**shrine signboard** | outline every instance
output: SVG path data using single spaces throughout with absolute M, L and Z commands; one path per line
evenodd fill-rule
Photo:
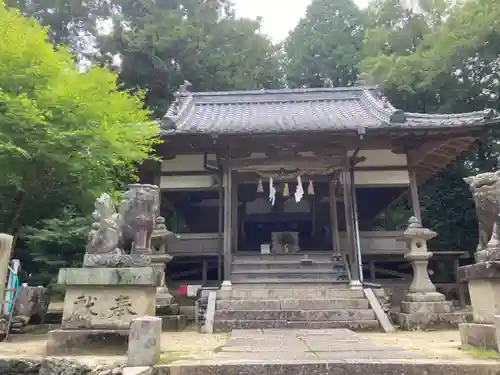
M 64 303 L 63 313 L 62 328 L 71 329 L 128 329 L 132 320 L 137 317 L 142 316 L 155 316 L 155 306 L 156 292 L 155 288 L 139 288 L 131 286 L 127 287 L 125 286 L 117 287 L 109 286 L 105 288 L 85 287 L 72 287 L 67 291 Z

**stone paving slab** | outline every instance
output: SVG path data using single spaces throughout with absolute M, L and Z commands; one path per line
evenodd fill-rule
M 401 350 L 392 346 L 376 345 L 367 338 L 347 329 L 303 330 L 256 329 L 258 330 L 234 330 L 229 340 L 220 348 L 214 359 L 220 360 L 224 363 L 240 362 L 246 360 L 251 361 L 268 360 L 300 360 L 317 361 L 321 360 L 394 359 L 411 359 L 420 358 L 418 354 Z

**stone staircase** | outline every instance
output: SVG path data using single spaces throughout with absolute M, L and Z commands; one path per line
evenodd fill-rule
M 302 261 L 305 254 L 267 255 L 238 255 L 233 258 L 232 280 L 233 286 L 231 291 L 218 291 L 214 323 L 214 329 L 218 331 L 229 331 L 234 329 L 283 328 L 307 328 L 312 329 L 345 328 L 356 330 L 380 330 L 380 325 L 362 290 L 349 290 L 346 266 L 341 259 L 332 259 L 331 254 L 308 254 L 308 262 Z

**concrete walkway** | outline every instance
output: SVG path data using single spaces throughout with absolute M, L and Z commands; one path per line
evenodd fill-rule
M 213 359 L 221 363 L 232 363 L 245 361 L 294 360 L 298 361 L 368 359 L 378 360 L 387 359 L 414 359 L 419 358 L 418 354 L 404 351 L 394 347 L 375 345 L 368 339 L 347 329 L 305 330 L 291 330 L 263 329 L 261 330 L 234 330 L 229 340 L 220 349 Z

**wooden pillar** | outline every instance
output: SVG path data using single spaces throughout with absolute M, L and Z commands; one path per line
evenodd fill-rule
M 224 190 L 224 231 L 223 235 L 224 269 L 224 278 L 223 287 L 231 287 L 231 283 L 230 279 L 232 262 L 232 242 L 233 238 L 232 231 L 232 223 L 233 225 L 232 215 L 233 211 L 232 206 L 232 201 L 233 181 L 231 167 L 229 164 L 225 166 L 223 182 Z
M 464 283 L 460 280 L 459 276 L 460 258 L 455 256 L 454 261 L 454 274 L 455 282 L 459 299 L 460 306 L 462 309 L 466 307 L 466 300 L 464 287 Z
M 356 260 L 357 259 L 356 250 L 354 223 L 352 191 L 352 185 L 350 169 L 350 163 L 346 163 L 342 172 L 343 193 L 343 197 L 345 209 L 345 214 L 347 247 L 350 265 L 351 281 L 360 281 L 359 270 Z
M 217 155 L 217 163 L 219 170 L 219 191 L 218 214 L 218 237 L 217 267 L 217 280 L 221 283 L 223 280 L 223 276 L 222 272 L 223 268 L 224 250 L 224 175 L 223 168 L 220 162 L 220 159 Z
M 337 207 L 336 192 L 337 176 L 331 176 L 329 182 L 329 194 L 330 216 L 331 231 L 333 252 L 335 254 L 340 254 L 340 242 L 339 238 L 338 215 Z
M 374 260 L 370 260 L 369 263 L 370 278 L 370 282 L 374 283 L 376 279 L 376 275 L 375 262 Z
M 414 216 L 422 223 L 421 211 L 418 196 L 418 189 L 417 178 L 415 168 L 407 153 L 407 160 L 409 179 L 409 186 L 411 198 L 412 206 L 414 212 Z
M 355 262 L 359 270 L 359 279 L 362 283 L 363 279 L 363 273 L 361 252 L 360 243 L 359 222 L 357 202 L 356 192 L 355 187 L 355 179 L 353 165 L 351 165 L 350 170 L 351 194 L 352 200 L 353 214 L 354 244 L 355 252 L 354 256 Z
M 238 226 L 238 183 L 236 177 L 236 172 L 232 171 L 232 179 L 231 184 L 232 188 L 231 193 L 231 221 L 232 219 L 231 226 L 231 249 L 232 253 L 237 252 L 238 242 L 238 231 L 239 233 Z
M 206 259 L 203 259 L 202 262 L 202 284 L 205 286 L 207 284 L 208 278 L 208 263 Z

